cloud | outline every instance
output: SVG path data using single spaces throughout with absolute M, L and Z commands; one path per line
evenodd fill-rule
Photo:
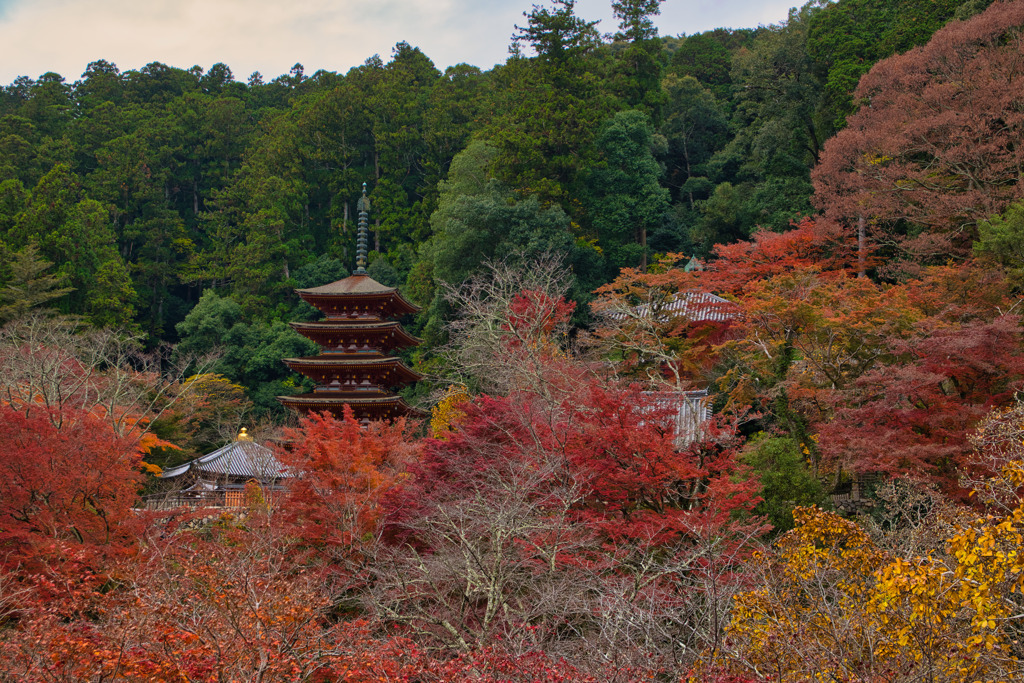
M 386 60 L 395 44 L 403 40 L 422 49 L 440 68 L 464 61 L 486 69 L 505 60 L 515 23 L 524 24 L 523 14 L 535 0 L 403 0 L 181 0 L 0 0 L 0 83 L 9 83 L 18 75 L 34 77 L 51 70 L 71 81 L 76 80 L 91 60 L 107 59 L 123 70 L 137 69 L 154 60 L 186 69 L 196 64 L 205 68 L 224 61 L 239 79 L 258 69 L 268 79 L 286 72 L 298 61 L 309 74 L 319 69 L 344 72 L 378 53 Z M 707 15 L 706 29 L 720 25 L 750 26 L 767 20 L 762 17 L 780 4 L 723 0 L 716 2 L 668 0 L 658 21 L 662 34 L 690 33 L 703 29 L 695 21 Z M 580 0 L 576 12 L 585 19 L 604 19 L 598 28 L 605 33 L 615 31 L 609 0 Z M 786 16 L 785 8 L 775 10 L 769 21 L 778 21 Z

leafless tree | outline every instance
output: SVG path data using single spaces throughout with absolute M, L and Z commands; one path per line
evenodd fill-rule
M 527 649 L 550 637 L 554 623 L 570 630 L 593 618 L 581 570 L 564 567 L 564 555 L 578 552 L 593 542 L 567 520 L 571 508 L 579 499 L 579 490 L 571 482 L 559 490 L 548 489 L 558 464 L 552 462 L 538 468 L 522 464 L 497 468 L 487 474 L 475 494 L 435 505 L 427 514 L 411 522 L 408 528 L 417 541 L 389 549 L 383 547 L 375 560 L 377 577 L 369 597 L 372 608 L 387 620 L 404 624 L 436 644 L 467 650 L 501 640 L 507 647 Z
M 30 590 L 24 583 L 18 580 L 17 571 L 7 567 L 4 563 L 0 562 L 0 628 L 10 619 L 23 611 L 24 598 L 29 594 Z
M 598 601 L 601 618 L 596 622 L 599 627 L 580 644 L 580 654 L 588 653 L 606 665 L 605 671 L 634 671 L 655 669 L 682 677 L 699 658 L 711 659 L 721 648 L 734 594 L 749 587 L 749 578 L 742 569 L 752 550 L 759 545 L 759 529 L 751 526 L 743 536 L 723 535 L 717 526 L 695 526 L 689 530 L 688 538 L 671 547 L 662 547 L 643 552 L 617 564 L 615 572 L 594 578 L 602 589 Z
M 946 540 L 955 535 L 957 529 L 969 525 L 977 513 L 956 503 L 932 487 L 919 481 L 904 479 L 889 479 L 879 484 L 874 491 L 876 502 L 871 514 L 859 514 L 857 521 L 868 534 L 877 547 L 891 555 L 908 561 L 927 556 L 946 559 Z
M 513 265 L 505 262 L 489 263 L 485 272 L 456 287 L 450 285 L 446 290 L 446 299 L 460 314 L 450 327 L 449 343 L 440 351 L 452 379 L 484 393 L 506 394 L 513 390 L 542 388 L 550 383 L 551 364 L 545 362 L 550 354 L 569 353 L 568 325 L 562 323 L 547 331 L 537 328 L 545 322 L 541 319 L 526 322 L 514 319 L 513 303 L 522 292 L 529 292 L 549 302 L 558 302 L 566 296 L 573 281 L 573 275 L 557 255 L 547 255 L 531 262 Z M 542 336 L 545 343 L 537 345 Z
M 145 351 L 139 335 L 119 330 L 90 328 L 74 318 L 35 313 L 0 327 L 0 396 L 9 405 L 26 407 L 40 406 L 49 410 L 58 427 L 66 410 L 80 410 L 103 416 L 119 435 L 140 437 L 148 430 L 148 424 L 169 408 L 182 392 L 174 390 L 190 369 L 209 367 L 215 358 L 183 358 L 172 362 L 165 348 Z
M 680 357 L 679 338 L 670 336 L 671 331 L 686 323 L 683 317 L 667 310 L 673 295 L 660 288 L 631 288 L 628 295 L 605 295 L 595 301 L 592 307 L 599 322 L 591 341 L 595 349 L 608 357 L 629 359 L 628 367 L 641 371 L 648 382 L 654 387 L 681 390 L 686 384 Z M 672 376 L 669 382 L 666 377 L 666 372 Z
M 974 451 L 965 466 L 960 483 L 962 487 L 977 491 L 980 502 L 993 506 L 1004 514 L 1010 513 L 1024 502 L 1024 489 L 1018 476 L 1019 468 L 1006 466 L 1016 462 L 1024 463 L 1024 400 L 1019 396 L 1017 401 L 1007 408 L 994 410 L 982 421 L 977 430 L 970 438 Z

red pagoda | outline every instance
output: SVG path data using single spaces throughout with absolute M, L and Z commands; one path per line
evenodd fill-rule
M 408 334 L 394 318 L 416 312 L 418 308 L 406 300 L 395 288 L 381 285 L 366 274 L 368 215 L 370 207 L 365 184 L 358 205 L 359 214 L 356 270 L 350 277 L 318 287 L 296 290 L 300 297 L 324 314 L 325 318 L 314 322 L 292 322 L 293 329 L 320 346 L 320 354 L 314 357 L 284 359 L 284 363 L 292 369 L 317 383 L 312 393 L 277 397 L 282 404 L 301 412 L 328 411 L 340 418 L 344 405 L 349 405 L 357 419 L 363 422 L 406 416 L 425 417 L 390 389 L 418 381 L 422 377 L 407 366 L 395 354 L 396 350 L 420 344 L 420 340 Z

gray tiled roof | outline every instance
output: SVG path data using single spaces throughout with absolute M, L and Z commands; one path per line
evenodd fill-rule
M 278 461 L 270 449 L 252 441 L 240 440 L 231 443 L 209 454 L 200 457 L 177 467 L 165 470 L 161 476 L 165 478 L 177 477 L 190 471 L 213 477 L 226 476 L 255 479 L 265 481 L 291 476 L 287 468 Z

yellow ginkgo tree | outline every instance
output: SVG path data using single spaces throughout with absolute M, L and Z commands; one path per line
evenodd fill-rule
M 743 677 L 777 681 L 1024 681 L 1024 525 L 1024 505 L 1016 493 L 1024 486 L 1024 447 L 1017 433 L 1024 427 L 1024 404 L 1008 410 L 995 412 L 980 427 L 975 442 L 980 448 L 977 460 L 991 468 L 986 476 L 973 479 L 980 502 L 991 512 L 957 524 L 945 542 L 923 554 L 899 556 L 879 548 L 866 531 L 852 521 L 816 508 L 798 508 L 794 513 L 796 527 L 758 557 L 755 587 L 736 596 L 726 647 L 713 665 Z

